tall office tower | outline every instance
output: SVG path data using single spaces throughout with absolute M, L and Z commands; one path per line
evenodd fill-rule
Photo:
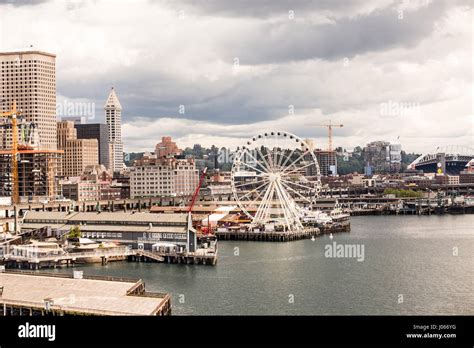
M 61 121 L 57 123 L 57 141 L 60 149 L 64 151 L 61 167 L 61 171 L 60 175 L 70 177 L 82 175 L 86 167 L 92 165 L 97 165 L 99 161 L 99 144 L 97 139 L 77 139 L 77 132 L 72 121 Z
M 29 50 L 31 51 L 0 52 L 0 99 L 4 99 L 0 106 L 0 110 L 4 112 L 9 111 L 15 99 L 18 107 L 26 121 L 34 123 L 37 127 L 40 141 L 39 147 L 42 149 L 54 150 L 57 148 L 56 123 L 56 98 L 55 55 L 43 52 Z
M 114 172 L 119 171 L 124 168 L 123 151 L 123 147 L 121 131 L 121 114 L 122 108 L 120 103 L 115 92 L 114 88 L 112 87 L 106 103 L 104 108 L 105 112 L 106 124 L 108 125 L 109 135 L 109 140 L 111 147 L 112 155 L 114 160 L 111 168 Z
M 74 127 L 77 132 L 77 139 L 97 139 L 99 146 L 99 164 L 103 165 L 108 169 L 110 165 L 109 146 L 109 135 L 108 128 L 106 124 L 97 123 L 93 124 L 76 124 L 75 122 Z

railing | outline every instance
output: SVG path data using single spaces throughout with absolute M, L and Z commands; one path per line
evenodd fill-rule
M 137 250 L 136 249 L 136 254 L 151 258 L 156 260 L 163 261 L 164 259 L 161 254 L 156 253 L 143 250 L 139 250 L 141 249 Z
M 3 272 L 6 273 L 29 275 L 40 276 L 62 278 L 72 279 L 75 277 L 71 274 L 61 273 L 54 273 L 33 271 L 17 269 L 8 269 Z M 137 283 L 141 281 L 141 279 L 135 278 L 120 277 L 110 276 L 88 275 L 83 275 L 83 279 L 98 280 L 110 281 L 132 283 Z
M 48 261 L 55 261 L 76 259 L 85 258 L 120 256 L 126 256 L 135 254 L 134 250 L 127 248 L 115 248 L 111 249 L 96 250 L 91 252 L 86 252 L 68 253 L 57 255 L 38 256 L 30 255 L 21 255 L 5 254 L 4 257 L 6 260 L 25 261 L 35 262 Z
M 110 316 L 111 315 L 121 316 L 126 315 L 137 315 L 133 313 L 121 312 L 117 311 L 96 309 L 84 308 L 77 307 L 64 305 L 53 305 L 47 310 L 44 305 L 36 302 L 25 301 L 19 300 L 11 300 L 0 298 L 0 304 L 13 307 L 21 307 L 26 310 L 29 308 L 46 313 L 51 312 L 66 312 L 82 314 Z M 161 301 L 157 309 L 161 308 L 164 303 L 165 302 Z M 157 310 L 155 308 L 154 312 Z

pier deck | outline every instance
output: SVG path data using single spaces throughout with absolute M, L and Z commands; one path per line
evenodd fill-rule
M 76 279 L 68 275 L 55 275 L 42 273 L 24 272 L 1 272 L 0 277 L 0 288 L 2 292 L 0 299 L 0 316 L 15 315 L 150 315 L 169 315 L 171 311 L 170 296 L 167 294 L 146 292 L 144 284 L 141 280 L 130 280 L 108 277 L 85 277 L 81 279 Z M 46 299 L 51 302 L 48 308 L 45 303 Z
M 244 230 L 236 230 L 218 231 L 220 230 L 214 232 L 218 240 L 235 240 L 258 241 L 284 242 L 311 238 L 320 234 L 320 230 L 317 228 L 309 228 L 303 231 L 293 232 L 256 232 Z

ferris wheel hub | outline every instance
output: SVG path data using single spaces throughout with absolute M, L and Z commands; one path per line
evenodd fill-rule
M 280 177 L 280 174 L 278 173 L 270 173 L 269 176 L 269 181 L 272 182 L 278 181 Z

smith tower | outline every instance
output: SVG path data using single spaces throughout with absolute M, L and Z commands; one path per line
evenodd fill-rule
M 117 96 L 113 87 L 112 87 L 106 103 L 104 108 L 105 112 L 106 124 L 108 125 L 109 135 L 111 161 L 111 165 L 113 172 L 122 170 L 124 166 L 123 155 L 123 147 L 121 131 L 121 114 L 122 108 Z

